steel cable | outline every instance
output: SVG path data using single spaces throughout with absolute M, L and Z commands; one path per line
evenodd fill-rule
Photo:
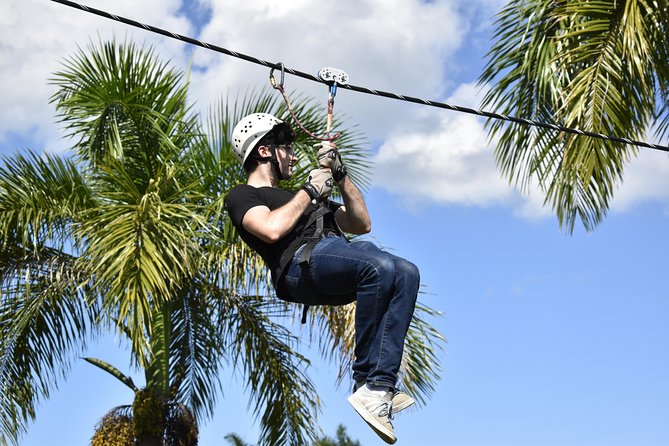
M 342 84 L 337 87 L 362 93 L 445 109 L 474 115 L 557 131 L 585 136 L 662 151 L 669 152 L 669 147 L 662 145 L 626 138 L 611 136 L 596 132 L 586 131 L 555 124 L 544 123 L 530 119 L 520 118 L 468 107 L 459 106 L 425 99 L 348 84 Z M 68 0 L 50 0 L 55 2 L 139 28 L 210 50 L 274 69 L 282 70 L 292 75 L 316 82 L 326 84 L 328 83 L 313 75 L 284 66 L 280 63 L 274 63 L 228 49 L 133 20 L 113 14 Z

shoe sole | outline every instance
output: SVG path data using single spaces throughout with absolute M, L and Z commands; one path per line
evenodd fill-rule
M 352 395 L 347 398 L 349 402 L 355 410 L 372 429 L 376 432 L 379 437 L 389 444 L 394 444 L 397 440 L 396 436 L 392 432 L 388 430 L 382 425 L 378 425 L 375 419 L 369 413 L 361 403 L 359 403 Z

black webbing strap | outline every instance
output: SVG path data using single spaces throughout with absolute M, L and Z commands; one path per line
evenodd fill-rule
M 285 269 L 291 262 L 294 254 L 287 250 L 285 250 L 282 254 L 279 262 L 279 266 L 276 273 L 276 277 L 281 278 Z M 311 213 L 309 218 L 304 227 L 307 228 L 320 218 L 322 222 L 323 216 L 331 211 L 326 207 L 322 207 Z M 307 238 L 307 243 L 311 238 L 311 237 Z
M 315 291 L 315 286 L 310 277 L 309 272 L 309 262 L 312 252 L 316 245 L 323 235 L 324 227 L 324 215 L 332 211 L 327 206 L 322 205 L 317 211 L 313 212 L 306 227 L 310 225 L 313 220 L 315 219 L 316 227 L 313 235 L 307 239 L 307 241 L 300 255 L 298 262 L 301 266 L 303 279 L 307 284 L 308 287 Z M 306 324 L 306 322 L 309 305 L 303 304 L 303 310 L 301 322 L 302 324 Z
M 310 305 L 303 304 L 303 309 L 301 321 L 301 324 L 306 324 L 308 311 L 310 307 L 308 306 Z

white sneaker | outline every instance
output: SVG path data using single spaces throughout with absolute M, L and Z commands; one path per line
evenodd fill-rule
M 389 391 L 383 393 L 370 390 L 366 385 L 361 387 L 347 398 L 349 402 L 357 412 L 377 434 L 388 444 L 394 444 L 397 440 L 390 418 L 392 410 L 392 393 Z
M 392 396 L 392 414 L 394 415 L 409 407 L 415 403 L 415 400 L 409 395 L 400 390 L 394 389 Z M 360 382 L 356 382 L 353 386 L 353 393 L 361 387 L 365 385 L 364 381 Z
M 405 409 L 409 407 L 415 403 L 415 401 L 412 397 L 405 393 L 399 390 L 394 390 L 392 397 L 392 410 L 394 415 Z

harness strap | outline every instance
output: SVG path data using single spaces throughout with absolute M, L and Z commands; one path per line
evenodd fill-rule
M 301 321 L 301 324 L 306 324 L 308 311 L 310 307 L 308 306 L 310 305 L 303 305 L 303 309 Z
M 300 255 L 298 262 L 300 264 L 302 271 L 302 276 L 306 282 L 308 287 L 315 291 L 315 286 L 309 274 L 309 262 L 312 252 L 316 245 L 323 235 L 324 227 L 324 215 L 330 212 L 330 209 L 326 206 L 322 206 L 311 215 L 315 218 L 316 227 L 313 235 L 309 238 Z M 301 322 L 302 324 L 306 324 L 307 316 L 309 305 L 304 304 Z
M 315 286 L 309 274 L 309 261 L 313 250 L 323 234 L 324 226 L 324 213 L 320 213 L 316 220 L 316 228 L 312 237 L 309 238 L 300 255 L 298 262 L 302 270 L 302 277 L 306 282 L 308 287 L 315 291 Z M 309 305 L 304 304 L 301 322 L 302 324 L 306 324 L 307 316 Z M 324 209 L 328 208 L 323 207 L 318 210 Z

